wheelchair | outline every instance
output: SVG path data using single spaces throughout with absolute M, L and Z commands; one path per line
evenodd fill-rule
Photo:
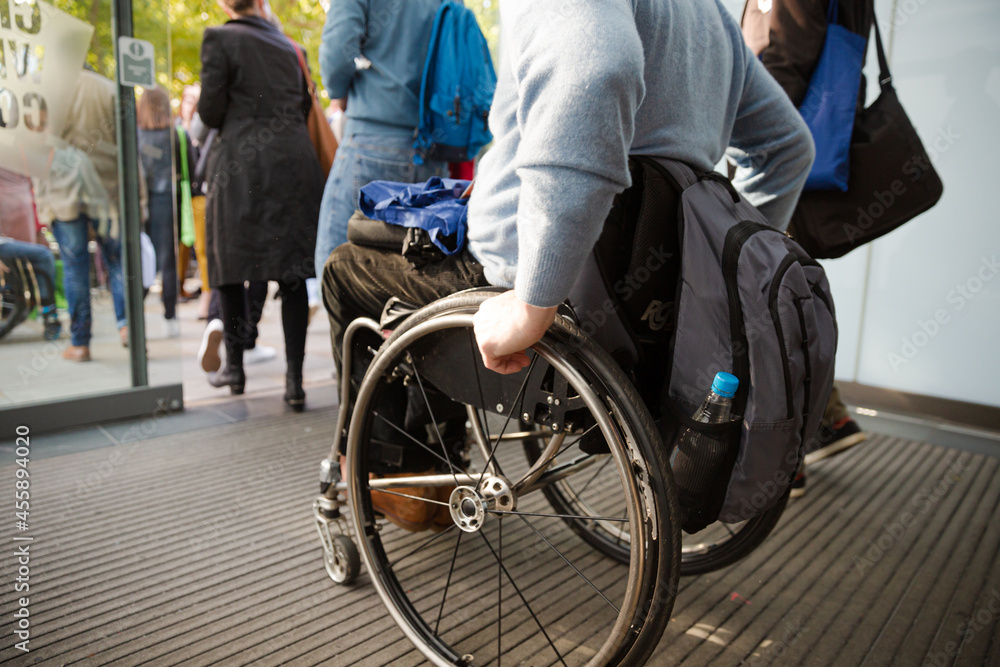
M 0 340 L 25 320 L 29 315 L 40 303 L 39 291 L 35 274 L 30 263 L 20 259 L 4 262 L 7 270 L 0 270 Z
M 331 455 L 321 463 L 320 496 L 313 502 L 313 516 L 322 543 L 326 570 L 335 583 L 350 584 L 359 574 L 363 563 L 382 601 L 405 635 L 431 663 L 442 667 L 516 663 L 564 665 L 643 665 L 653 652 L 671 615 L 680 576 L 722 568 L 752 551 L 772 531 L 787 501 L 787 494 L 774 508 L 740 525 L 714 524 L 697 534 L 681 539 L 679 508 L 666 448 L 650 412 L 623 370 L 579 328 L 570 309 L 562 307 L 552 327 L 529 353 L 531 364 L 515 375 L 494 374 L 483 367 L 473 331 L 473 316 L 495 288 L 458 292 L 414 311 L 387 306 L 379 322 L 363 317 L 347 327 L 343 344 L 341 406 Z M 379 497 L 425 503 L 435 513 L 432 530 L 411 533 L 384 519 L 376 507 Z M 388 474 L 383 462 L 392 458 L 394 436 L 431 462 L 423 471 Z M 406 410 L 388 408 L 400 396 L 410 397 Z M 346 438 L 343 475 L 339 453 Z M 371 358 L 361 380 L 357 370 Z

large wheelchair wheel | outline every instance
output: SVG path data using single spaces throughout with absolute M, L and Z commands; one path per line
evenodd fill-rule
M 472 330 L 472 316 L 490 292 L 460 292 L 416 312 L 381 346 L 358 389 L 348 433 L 348 488 L 361 555 L 378 593 L 405 635 L 434 665 L 547 664 L 572 666 L 643 665 L 655 648 L 672 610 L 679 574 L 679 516 L 671 473 L 656 429 L 637 394 L 611 359 L 562 316 L 530 353 L 532 364 L 518 374 L 502 377 L 483 368 Z M 591 522 L 618 526 L 627 555 L 609 559 L 580 538 L 565 521 L 574 517 L 552 510 L 541 491 L 559 480 L 577 480 L 595 490 Z M 439 470 L 383 476 L 372 475 L 378 452 L 386 452 L 386 433 L 398 433 L 411 447 L 435 455 Z M 380 519 L 372 498 L 393 498 L 430 506 L 438 532 L 410 533 Z M 384 398 L 397 395 L 401 386 L 423 403 L 404 411 L 410 416 L 425 409 L 428 421 L 416 430 L 411 419 L 394 424 Z M 467 456 L 453 457 L 441 431 L 445 413 L 467 415 Z M 541 459 L 529 466 L 518 440 L 543 438 Z
M 702 574 L 724 568 L 746 557 L 763 542 L 773 530 L 787 506 L 790 488 L 776 505 L 749 520 L 733 524 L 716 521 L 695 534 L 682 533 L 680 575 L 687 576 Z M 593 497 L 600 491 L 589 484 L 586 476 L 578 480 L 560 480 L 541 490 L 555 512 L 569 517 L 565 521 L 582 539 L 610 557 L 626 562 L 629 555 L 628 535 L 616 525 L 592 520 L 599 512 L 593 508 Z M 523 443 L 528 462 L 535 462 L 542 455 L 538 438 L 526 438 Z
M 718 521 L 711 524 L 701 531 L 690 535 L 684 534 L 682 540 L 682 550 L 681 576 L 687 576 L 701 574 L 718 570 L 737 562 L 751 553 L 768 537 L 780 519 L 787 505 L 790 491 L 789 488 L 776 505 L 749 520 L 734 524 L 729 524 Z
M 0 338 L 2 338 L 27 318 L 32 306 L 29 301 L 31 281 L 25 268 L 25 263 L 19 260 L 6 264 L 7 271 L 0 270 Z

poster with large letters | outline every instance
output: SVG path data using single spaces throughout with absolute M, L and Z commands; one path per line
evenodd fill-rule
M 47 174 L 53 150 L 61 146 L 60 136 L 68 114 L 76 82 L 82 69 L 94 30 L 92 26 L 41 0 L 0 0 L 0 166 L 14 172 L 40 178 Z

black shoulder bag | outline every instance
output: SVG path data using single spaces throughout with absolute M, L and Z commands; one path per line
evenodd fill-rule
M 900 103 L 893 86 L 877 22 L 874 26 L 880 71 L 880 96 L 870 106 L 859 113 L 855 123 L 850 150 L 850 173 L 847 191 L 804 191 L 793 215 L 789 232 L 813 258 L 835 258 L 888 233 L 934 206 L 942 196 L 943 186 L 917 133 Z

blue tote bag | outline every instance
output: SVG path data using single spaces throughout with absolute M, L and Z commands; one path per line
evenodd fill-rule
M 828 23 L 824 48 L 812 77 L 804 100 L 799 110 L 812 134 L 816 148 L 816 158 L 805 185 L 805 190 L 836 190 L 847 192 L 850 162 L 850 146 L 854 124 L 864 58 L 867 46 L 867 37 L 859 35 L 838 24 L 838 0 L 829 0 Z

